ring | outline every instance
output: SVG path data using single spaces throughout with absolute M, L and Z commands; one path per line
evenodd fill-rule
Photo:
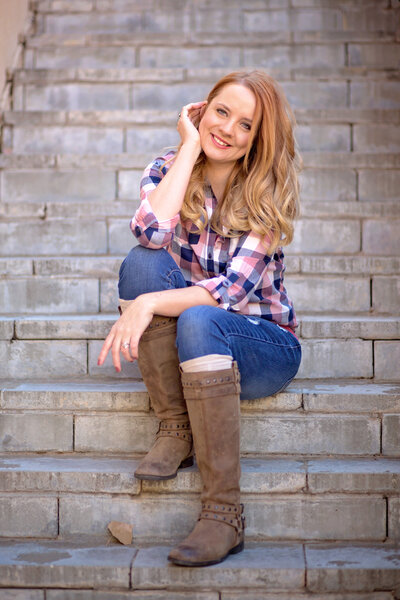
M 125 342 L 122 344 L 122 348 L 126 348 L 125 349 L 130 347 L 130 343 L 129 342 Z

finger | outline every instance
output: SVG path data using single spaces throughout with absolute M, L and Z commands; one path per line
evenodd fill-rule
M 125 348 L 123 344 L 121 347 L 121 352 L 125 360 L 129 362 L 134 362 L 134 360 L 130 352 L 130 346 L 126 347 Z
M 113 342 L 111 351 L 113 364 L 117 372 L 121 372 L 120 352 L 122 340 L 122 336 L 120 335 L 115 337 L 114 342 Z
M 114 333 L 111 331 L 104 342 L 102 348 L 98 357 L 98 365 L 101 366 L 104 362 L 109 351 L 112 346 L 114 338 Z

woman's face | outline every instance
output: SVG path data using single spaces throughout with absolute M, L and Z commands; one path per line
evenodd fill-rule
M 199 129 L 201 145 L 209 163 L 234 163 L 245 155 L 249 141 L 251 125 L 254 119 L 256 104 L 255 94 L 245 86 L 238 84 L 227 84 L 209 104 L 200 122 Z

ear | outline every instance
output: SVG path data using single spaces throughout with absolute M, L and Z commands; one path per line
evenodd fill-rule
M 201 107 L 200 112 L 199 121 L 201 120 L 207 108 L 207 103 L 206 103 Z

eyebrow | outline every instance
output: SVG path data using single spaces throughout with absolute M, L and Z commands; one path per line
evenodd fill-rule
M 223 107 L 227 110 L 229 111 L 231 110 L 228 106 L 221 102 L 218 102 L 219 105 Z M 250 124 L 252 123 L 252 119 L 246 118 L 248 117 L 243 117 L 243 121 L 244 120 L 250 123 Z

